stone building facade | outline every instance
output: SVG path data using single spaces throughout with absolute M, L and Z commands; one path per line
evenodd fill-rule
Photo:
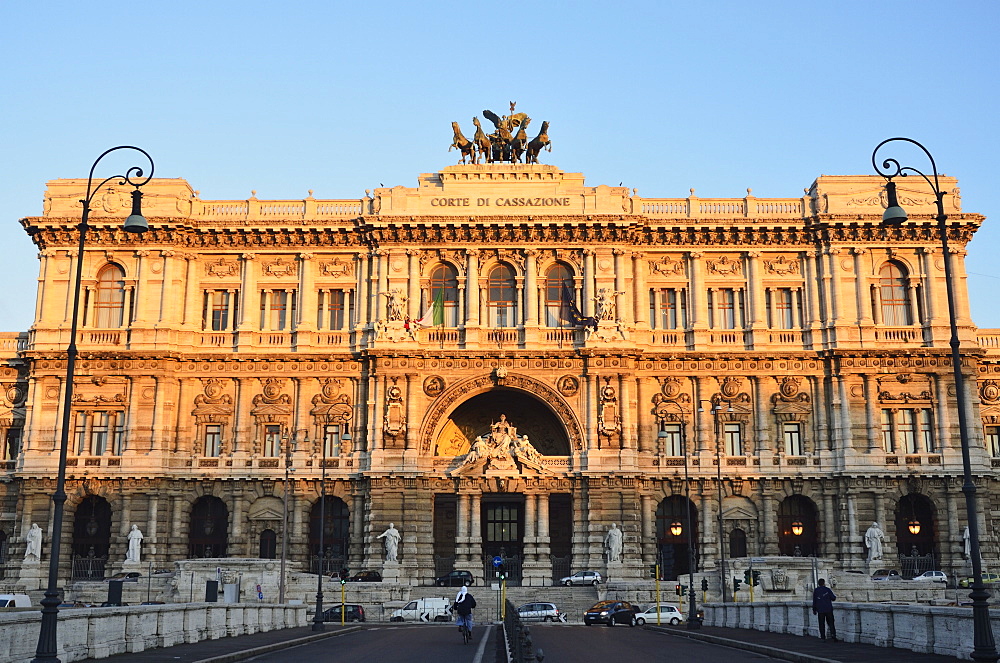
M 583 177 L 548 164 L 455 165 L 419 176 L 417 187 L 383 187 L 349 200 L 203 201 L 184 179 L 155 179 L 143 188 L 151 231 L 138 237 L 120 231 L 129 192 L 111 187 L 95 202 L 83 263 L 83 295 L 68 457 L 62 576 L 91 577 L 122 568 L 131 524 L 144 532 L 142 561 L 160 567 L 188 558 L 277 558 L 286 542 L 288 559 L 306 568 L 378 569 L 405 583 L 424 584 L 454 567 L 488 580 L 494 556 L 503 557 L 516 583 L 540 585 L 579 569 L 598 569 L 617 579 L 644 579 L 656 563 L 666 579 L 689 571 L 689 544 L 698 571 L 722 570 L 726 560 L 760 556 L 818 556 L 852 570 L 929 567 L 967 574 L 962 533 L 966 523 L 940 239 L 933 218 L 933 197 L 914 182 L 902 182 L 900 196 L 912 219 L 901 227 L 880 228 L 883 181 L 868 176 L 821 176 L 798 198 L 645 198 L 623 186 L 586 186 Z M 8 579 L 38 577 L 23 569 L 24 535 L 33 522 L 43 527 L 46 563 L 58 451 L 82 180 L 49 181 L 42 216 L 20 220 L 40 251 L 36 318 L 28 336 L 7 335 L 0 419 L 5 446 L 0 487 L 0 527 Z M 958 318 L 970 406 L 973 468 L 980 498 L 985 565 L 996 561 L 997 464 L 1000 460 L 1000 331 L 977 330 L 970 317 L 961 256 L 984 217 L 961 211 L 956 181 L 946 178 L 950 238 L 958 267 Z M 885 532 L 884 558 L 868 564 L 863 534 L 874 520 Z M 381 534 L 392 522 L 401 533 L 397 564 L 384 564 Z M 605 539 L 613 524 L 624 532 L 620 562 L 608 562 Z

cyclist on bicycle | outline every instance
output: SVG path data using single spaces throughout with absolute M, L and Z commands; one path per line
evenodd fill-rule
M 476 602 L 474 598 L 468 591 L 467 587 L 463 585 L 456 596 L 452 609 L 458 616 L 456 620 L 460 629 L 465 626 L 471 635 L 473 624 L 472 610 L 476 607 Z

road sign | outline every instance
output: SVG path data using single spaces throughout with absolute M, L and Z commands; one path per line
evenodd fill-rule
M 495 556 L 492 561 L 494 567 L 500 567 L 503 563 L 503 559 L 499 556 Z
M 259 600 L 263 600 L 264 597 L 262 592 L 258 591 L 258 598 Z

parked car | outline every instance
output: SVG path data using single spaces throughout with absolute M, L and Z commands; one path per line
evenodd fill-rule
M 666 624 L 677 625 L 685 620 L 684 615 L 680 612 L 676 606 L 669 604 L 659 604 L 659 624 Z M 657 605 L 653 604 L 648 607 L 642 612 L 636 614 L 637 624 L 642 625 L 648 622 L 652 624 L 657 624 L 658 615 L 657 610 Z
M 134 572 L 119 572 L 106 579 L 105 582 L 111 582 L 115 581 L 126 582 L 137 582 L 141 576 L 141 573 L 132 571 Z
M 378 571 L 370 570 L 360 571 L 347 579 L 348 582 L 382 582 L 382 576 Z
M 1000 582 L 1000 574 L 994 573 L 982 572 L 981 575 L 982 582 L 985 584 L 990 584 Z M 958 586 L 964 588 L 969 588 L 973 583 L 973 577 L 967 577 L 959 581 Z
M 440 586 L 463 586 L 461 585 L 472 586 L 474 583 L 474 577 L 468 570 L 453 570 L 446 574 L 435 579 L 435 585 Z
M 604 623 L 611 627 L 620 624 L 627 624 L 632 627 L 636 626 L 638 622 L 637 618 L 638 608 L 626 601 L 607 600 L 599 602 L 593 606 L 584 613 L 584 623 L 588 626 L 598 623 Z
M 413 600 L 409 602 L 403 607 L 392 612 L 390 616 L 390 622 L 415 621 L 427 621 L 444 622 L 451 621 L 451 601 L 447 598 L 436 598 L 432 597 Z
M 354 604 L 344 604 L 344 622 L 362 622 L 366 621 L 364 608 L 360 605 Z M 323 622 L 341 622 L 341 613 L 342 605 L 338 604 L 323 611 Z
M 565 616 L 561 614 L 558 608 L 553 603 L 529 603 L 518 607 L 517 610 L 519 616 L 522 621 L 539 621 L 548 622 L 565 621 Z
M 597 585 L 603 581 L 600 573 L 595 571 L 579 571 L 570 576 L 561 578 L 558 583 L 566 586 L 577 585 Z
M 912 581 L 923 582 L 937 582 L 946 584 L 948 579 L 946 574 L 941 571 L 933 571 L 927 571 L 913 578 Z
M 879 569 L 872 574 L 872 581 L 899 580 L 902 578 L 897 570 Z
M 30 608 L 32 605 L 30 598 L 27 594 L 0 594 L 0 608 Z

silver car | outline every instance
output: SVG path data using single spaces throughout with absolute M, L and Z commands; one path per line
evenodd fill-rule
M 558 608 L 553 603 L 529 603 L 518 607 L 517 610 L 519 616 L 522 621 L 539 621 L 548 622 L 565 621 L 565 616 L 561 614 Z
M 570 576 L 561 578 L 558 583 L 566 586 L 577 585 L 597 585 L 603 581 L 600 573 L 595 571 L 579 571 Z

